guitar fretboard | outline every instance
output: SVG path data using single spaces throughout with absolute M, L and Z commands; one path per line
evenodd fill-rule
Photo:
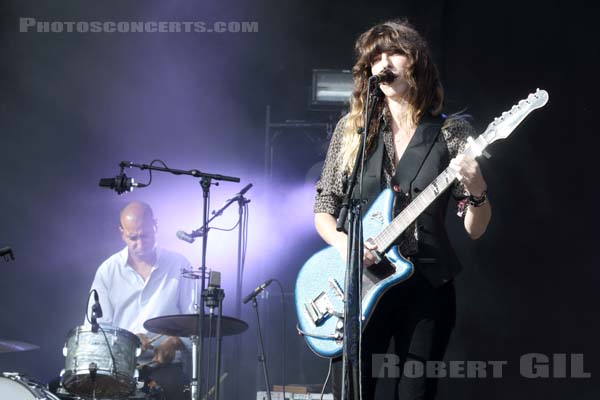
M 456 173 L 448 167 L 431 183 L 384 229 L 375 237 L 370 239 L 377 245 L 379 251 L 386 251 L 394 242 L 421 213 L 439 196 L 451 185 L 456 177 Z M 545 105 L 548 100 L 548 93 L 543 90 L 537 89 L 535 93 L 530 94 L 526 99 L 522 100 L 508 111 L 503 113 L 500 117 L 496 118 L 478 138 L 470 141 L 463 154 L 474 158 L 480 155 L 487 146 L 497 140 L 505 138 L 516 128 L 530 112 Z
M 379 250 L 388 249 L 393 243 L 420 214 L 440 195 L 452 184 L 457 174 L 448 167 L 437 177 L 397 216 L 393 220 L 390 224 L 373 239 Z

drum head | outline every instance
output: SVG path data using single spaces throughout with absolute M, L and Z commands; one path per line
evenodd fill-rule
M 42 385 L 36 383 L 28 380 L 18 375 L 12 375 L 8 377 L 4 375 L 0 376 L 0 399 L 13 400 L 59 400 L 58 398 L 45 389 L 44 389 Z

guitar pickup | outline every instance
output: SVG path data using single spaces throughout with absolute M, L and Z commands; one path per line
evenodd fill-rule
M 326 293 L 322 291 L 317 297 L 309 303 L 305 303 L 305 309 L 310 318 L 316 326 L 319 326 L 333 314 L 333 307 Z
M 333 290 L 339 299 L 344 300 L 344 294 L 343 290 L 341 286 L 337 280 L 333 278 L 331 278 L 327 280 Z

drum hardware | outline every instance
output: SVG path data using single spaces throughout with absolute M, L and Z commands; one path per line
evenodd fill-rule
M 92 384 L 92 399 L 95 400 L 96 398 L 96 379 L 97 373 L 98 367 L 97 369 L 97 364 L 93 362 L 92 361 L 89 365 L 89 374 L 90 380 Z
M 214 392 L 214 398 L 218 399 L 220 384 L 223 378 L 220 371 L 221 340 L 223 336 L 237 335 L 247 330 L 248 326 L 244 321 L 234 318 L 223 316 L 221 311 L 223 298 L 225 297 L 224 291 L 220 287 L 220 273 L 211 270 L 208 288 L 203 293 L 203 302 L 209 309 L 209 313 L 204 316 L 205 320 L 202 337 L 207 338 L 216 338 L 217 344 L 215 359 L 215 369 L 216 373 L 215 377 L 220 377 L 211 390 Z M 170 336 L 189 337 L 192 342 L 192 351 L 194 351 L 199 342 L 198 319 L 198 314 L 180 314 L 157 317 L 147 320 L 144 324 L 144 328 L 151 332 Z M 216 324 L 212 323 L 216 316 Z M 218 311 L 215 316 L 215 308 Z M 207 368 L 207 374 L 211 371 Z M 211 380 L 209 375 L 207 381 Z
M 191 337 L 199 335 L 197 327 L 198 318 L 198 314 L 178 314 L 176 315 L 170 315 L 152 318 L 144 322 L 144 328 L 149 331 L 155 333 L 160 333 L 168 336 Z M 246 322 L 232 317 L 222 316 L 222 322 L 221 335 L 228 336 L 237 335 L 247 330 L 248 326 Z M 203 332 L 205 337 L 216 337 L 216 326 L 211 327 L 210 332 L 207 325 Z M 205 314 L 205 318 L 209 318 L 209 314 Z
M 220 372 L 220 355 L 221 337 L 226 336 L 237 335 L 247 330 L 248 326 L 244 321 L 230 317 L 222 316 L 221 311 L 222 301 L 225 295 L 223 290 L 220 289 L 216 271 L 211 271 L 212 278 L 209 282 L 209 286 L 204 293 L 204 301 L 209 309 L 209 313 L 204 316 L 206 322 L 203 326 L 203 338 L 211 338 L 215 337 L 217 340 L 217 347 L 215 359 L 215 370 L 219 372 L 215 376 L 220 376 L 219 383 L 215 383 L 210 393 L 214 392 L 214 398 L 218 400 L 219 387 L 224 377 Z M 151 332 L 170 336 L 189 337 L 192 342 L 192 352 L 199 341 L 198 320 L 198 314 L 180 314 L 157 317 L 147 320 L 144 324 L 144 328 Z M 216 317 L 216 324 L 211 323 L 215 318 L 215 307 L 218 311 Z
M 136 360 L 141 352 L 141 342 L 137 336 L 126 330 L 102 324 L 100 328 L 101 333 L 94 333 L 89 326 L 80 326 L 72 329 L 69 333 L 63 351 L 65 358 L 65 369 L 61 372 L 62 386 L 70 393 L 82 397 L 117 398 L 129 396 L 135 391 L 138 372 L 136 368 Z

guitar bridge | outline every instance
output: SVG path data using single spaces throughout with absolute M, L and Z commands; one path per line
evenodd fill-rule
M 333 310 L 333 306 L 325 292 L 321 292 L 318 296 L 313 299 L 310 303 L 304 303 L 305 309 L 310 318 L 316 326 L 320 325 L 332 315 L 334 314 Z

